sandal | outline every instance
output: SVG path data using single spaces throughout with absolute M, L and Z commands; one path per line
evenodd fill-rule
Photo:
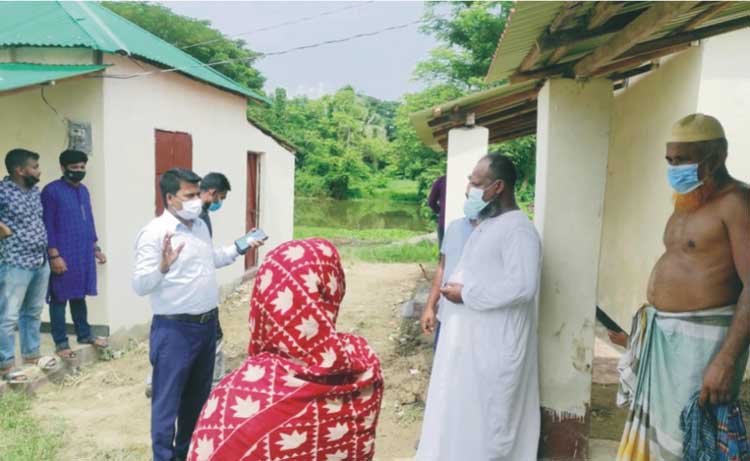
M 61 358 L 65 360 L 69 360 L 74 359 L 77 357 L 76 353 L 72 350 L 67 342 L 56 345 L 56 349 L 55 353 Z
M 22 370 L 13 367 L 2 375 L 3 380 L 10 384 L 22 384 L 30 382 L 31 380 L 27 374 Z
M 58 366 L 58 361 L 55 357 L 51 356 L 44 356 L 39 359 L 36 364 L 41 370 L 46 371 L 51 371 L 55 370 Z
M 105 350 L 109 348 L 109 345 L 107 341 L 107 338 L 103 337 L 91 337 L 84 340 L 76 341 L 80 344 L 88 344 L 94 347 L 99 350 Z

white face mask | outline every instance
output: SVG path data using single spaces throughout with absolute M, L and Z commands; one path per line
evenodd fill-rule
M 202 201 L 198 198 L 182 202 L 182 210 L 175 210 L 176 214 L 181 218 L 188 221 L 191 221 L 198 218 L 200 216 L 202 209 Z

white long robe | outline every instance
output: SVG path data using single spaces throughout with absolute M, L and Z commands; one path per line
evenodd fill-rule
M 538 295 L 541 261 L 541 241 L 533 225 L 522 211 L 512 211 L 482 222 L 474 230 L 465 246 L 460 262 L 451 277 L 452 281 L 465 284 L 462 291 L 463 305 L 446 301 L 441 308 L 441 331 L 433 366 L 419 447 L 416 461 L 536 461 L 539 440 L 540 420 L 537 335 Z

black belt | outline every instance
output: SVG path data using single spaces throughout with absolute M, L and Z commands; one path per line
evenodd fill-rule
M 185 322 L 203 324 L 207 323 L 213 319 L 218 317 L 218 307 L 211 310 L 202 314 L 184 314 L 162 315 L 154 315 L 155 320 L 156 319 L 173 320 Z

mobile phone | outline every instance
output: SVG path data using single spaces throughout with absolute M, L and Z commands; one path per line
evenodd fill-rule
M 248 237 L 252 238 L 259 241 L 264 241 L 268 239 L 268 237 L 262 229 L 258 228 L 256 230 L 248 234 Z
M 256 231 L 251 232 L 240 238 L 235 241 L 235 244 L 239 252 L 242 254 L 248 250 L 249 246 L 249 239 L 252 239 L 260 241 L 264 241 L 268 239 L 268 237 L 263 230 L 259 229 L 254 230 Z

